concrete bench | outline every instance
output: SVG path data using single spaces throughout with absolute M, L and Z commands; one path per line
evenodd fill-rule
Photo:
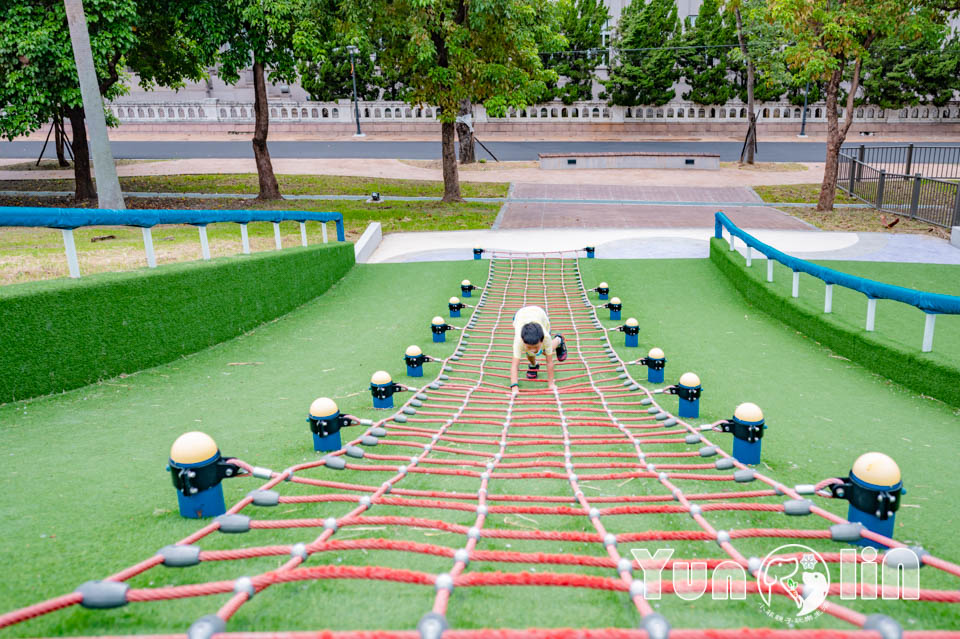
M 699 153 L 645 152 L 612 153 L 575 153 L 563 154 L 557 153 L 539 154 L 540 168 L 552 170 L 561 169 L 675 169 L 718 170 L 720 166 L 719 154 Z

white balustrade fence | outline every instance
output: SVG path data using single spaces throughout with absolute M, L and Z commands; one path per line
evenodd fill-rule
M 602 121 L 609 123 L 650 122 L 676 124 L 694 122 L 747 122 L 747 107 L 737 100 L 726 105 L 706 106 L 680 101 L 661 106 L 620 107 L 597 101 L 579 102 L 567 105 L 557 102 L 509 110 L 504 118 L 495 118 L 487 114 L 481 105 L 474 105 L 475 122 L 506 122 L 522 120 L 528 123 L 557 121 L 570 122 Z M 176 122 L 207 123 L 254 123 L 253 103 L 213 99 L 184 102 L 138 102 L 121 99 L 108 105 L 110 112 L 123 123 L 153 123 Z M 290 123 L 348 123 L 354 120 L 354 106 L 349 100 L 335 102 L 269 101 L 270 121 Z M 857 107 L 854 121 L 866 123 L 960 123 L 960 102 L 953 102 L 942 107 L 923 106 L 894 110 L 886 110 L 869 106 Z M 414 122 L 437 121 L 437 107 L 427 106 L 414 107 L 402 102 L 359 102 L 360 121 L 383 122 Z M 803 108 L 785 102 L 759 104 L 756 109 L 759 123 L 800 122 Z M 826 122 L 824 103 L 815 103 L 807 106 L 807 122 Z M 838 112 L 844 118 L 844 108 Z

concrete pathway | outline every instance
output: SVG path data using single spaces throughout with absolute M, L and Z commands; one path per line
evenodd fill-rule
M 544 170 L 529 167 L 524 163 L 524 167 L 487 165 L 475 170 L 460 170 L 460 179 L 464 182 L 513 182 L 531 184 L 572 185 L 593 185 L 608 184 L 645 188 L 656 187 L 687 187 L 691 186 L 727 188 L 731 185 L 749 186 L 783 184 L 818 183 L 823 179 L 823 163 L 802 163 L 802 170 L 770 170 L 774 165 L 758 165 L 754 168 L 722 168 L 716 171 L 655 169 L 573 170 Z M 442 181 L 442 171 L 438 168 L 425 168 L 394 159 L 315 159 L 275 158 L 273 163 L 276 174 L 305 175 L 328 175 Z M 204 158 L 161 161 L 122 165 L 117 168 L 119 176 L 256 173 L 253 159 Z M 73 179 L 73 170 L 7 171 L 0 166 L 0 180 Z
M 484 230 L 440 232 L 394 233 L 386 235 L 369 260 L 374 263 L 463 260 L 472 260 L 472 249 L 477 246 L 492 249 L 527 251 L 577 250 L 589 245 L 596 246 L 598 259 L 637 259 L 706 258 L 709 254 L 709 239 L 714 235 L 711 228 L 658 229 L 543 229 L 533 233 L 526 230 Z M 761 241 L 792 255 L 806 259 L 939 263 L 960 265 L 960 249 L 941 239 L 916 235 L 758 229 L 746 229 Z

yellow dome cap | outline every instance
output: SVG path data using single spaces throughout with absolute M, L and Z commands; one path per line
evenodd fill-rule
M 440 316 L 435 316 L 432 320 L 432 324 L 435 325 L 441 325 L 445 323 L 444 319 Z
M 878 452 L 869 452 L 860 456 L 854 463 L 852 472 L 857 478 L 869 483 L 884 486 L 893 486 L 901 482 L 901 472 L 895 461 L 885 454 Z
M 665 356 L 663 350 L 658 347 L 655 347 L 650 349 L 648 353 L 648 357 L 654 359 L 663 359 Z
M 471 285 L 471 284 L 470 280 L 466 279 L 464 279 L 461 283 L 462 286 L 467 286 Z
M 609 288 L 608 283 L 606 282 L 601 282 L 598 286 L 598 288 Z
M 170 451 L 170 460 L 178 464 L 195 464 L 209 459 L 217 454 L 218 448 L 213 438 L 203 432 L 193 431 L 183 434 L 175 440 Z
M 459 304 L 460 301 L 459 298 L 454 296 L 449 299 L 449 303 L 452 304 Z
M 635 318 L 631 317 L 626 320 L 625 325 L 632 327 L 635 327 L 639 325 L 638 320 Z
M 389 373 L 381 370 L 382 371 L 376 371 L 371 378 L 371 382 L 374 384 L 381 385 L 390 383 L 392 379 Z
M 692 372 L 687 372 L 682 375 L 680 379 L 680 384 L 688 387 L 695 387 L 700 385 L 701 383 L 699 376 Z
M 405 353 L 407 356 L 414 357 L 418 356 L 422 354 L 422 350 L 419 346 L 415 345 L 411 345 L 406 349 Z
M 758 422 L 763 420 L 764 416 L 762 410 L 756 404 L 747 402 L 738 405 L 733 415 L 738 419 L 744 422 Z
M 475 245 L 474 249 L 477 250 L 482 250 L 482 247 L 478 245 Z
M 310 407 L 310 415 L 314 417 L 322 418 L 331 416 L 339 412 L 338 407 L 334 400 L 326 397 L 320 397 L 313 401 Z
M 621 302 L 620 298 L 616 297 L 612 297 L 611 299 L 610 297 L 609 303 L 614 304 L 620 304 Z

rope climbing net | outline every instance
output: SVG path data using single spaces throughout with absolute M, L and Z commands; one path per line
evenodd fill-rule
M 209 614 L 167 636 L 204 639 L 215 634 L 237 637 L 450 638 L 513 637 L 712 638 L 737 637 L 960 637 L 960 632 L 909 630 L 887 615 L 858 613 L 834 583 L 818 611 L 845 622 L 843 630 L 791 628 L 701 629 L 687 617 L 661 612 L 643 570 L 675 568 L 695 558 L 632 558 L 633 546 L 715 550 L 716 557 L 695 557 L 711 570 L 730 564 L 740 567 L 745 578 L 722 585 L 751 597 L 760 594 L 765 575 L 758 559 L 787 539 L 819 544 L 824 563 L 839 564 L 846 520 L 813 503 L 825 482 L 804 491 L 737 462 L 720 444 L 709 440 L 713 430 L 672 415 L 663 396 L 635 381 L 611 345 L 582 284 L 577 253 L 491 253 L 488 281 L 452 355 L 443 362 L 441 373 L 393 413 L 361 431 L 341 450 L 277 471 L 232 460 L 248 472 L 244 481 L 267 480 L 214 521 L 135 565 L 79 590 L 0 616 L 0 628 L 72 606 L 106 608 L 184 598 L 210 597 Z M 416 586 L 423 608 L 411 611 L 407 629 L 243 633 L 242 608 L 254 597 L 269 597 L 270 588 L 294 582 L 324 582 L 333 594 L 340 579 Z M 632 620 L 629 627 L 529 628 L 522 617 L 500 627 L 479 627 L 474 619 L 458 627 L 457 595 L 505 586 L 616 593 Z M 544 371 L 513 397 L 509 385 L 514 312 L 531 303 L 545 308 L 553 332 L 564 335 L 569 358 L 557 367 L 557 389 L 548 388 Z M 160 587 L 132 587 L 126 582 L 151 570 L 185 570 L 209 562 L 237 562 L 236 575 L 249 575 L 242 562 L 272 557 L 279 566 L 251 576 Z M 667 599 L 688 591 L 716 593 L 717 580 L 672 582 L 665 572 L 658 589 Z M 955 582 L 950 590 L 917 589 L 912 598 L 925 602 L 958 603 L 960 592 Z M 960 576 L 960 566 L 921 551 L 920 562 L 952 579 Z M 255 545 L 266 531 L 304 534 L 302 542 Z M 855 593 L 865 599 L 883 598 L 891 587 L 858 584 Z M 813 524 L 800 529 L 775 524 L 790 514 Z M 862 537 L 897 549 L 904 545 L 863 529 Z M 248 546 L 228 549 L 225 533 L 243 533 Z M 406 568 L 428 558 L 441 569 L 431 572 Z M 765 586 L 778 597 L 792 596 L 780 581 Z M 553 605 L 548 597 L 530 600 L 529 608 Z M 773 523 L 761 528 L 736 526 L 743 521 Z M 523 602 L 523 588 L 508 595 Z M 282 517 L 289 512 L 314 516 Z

